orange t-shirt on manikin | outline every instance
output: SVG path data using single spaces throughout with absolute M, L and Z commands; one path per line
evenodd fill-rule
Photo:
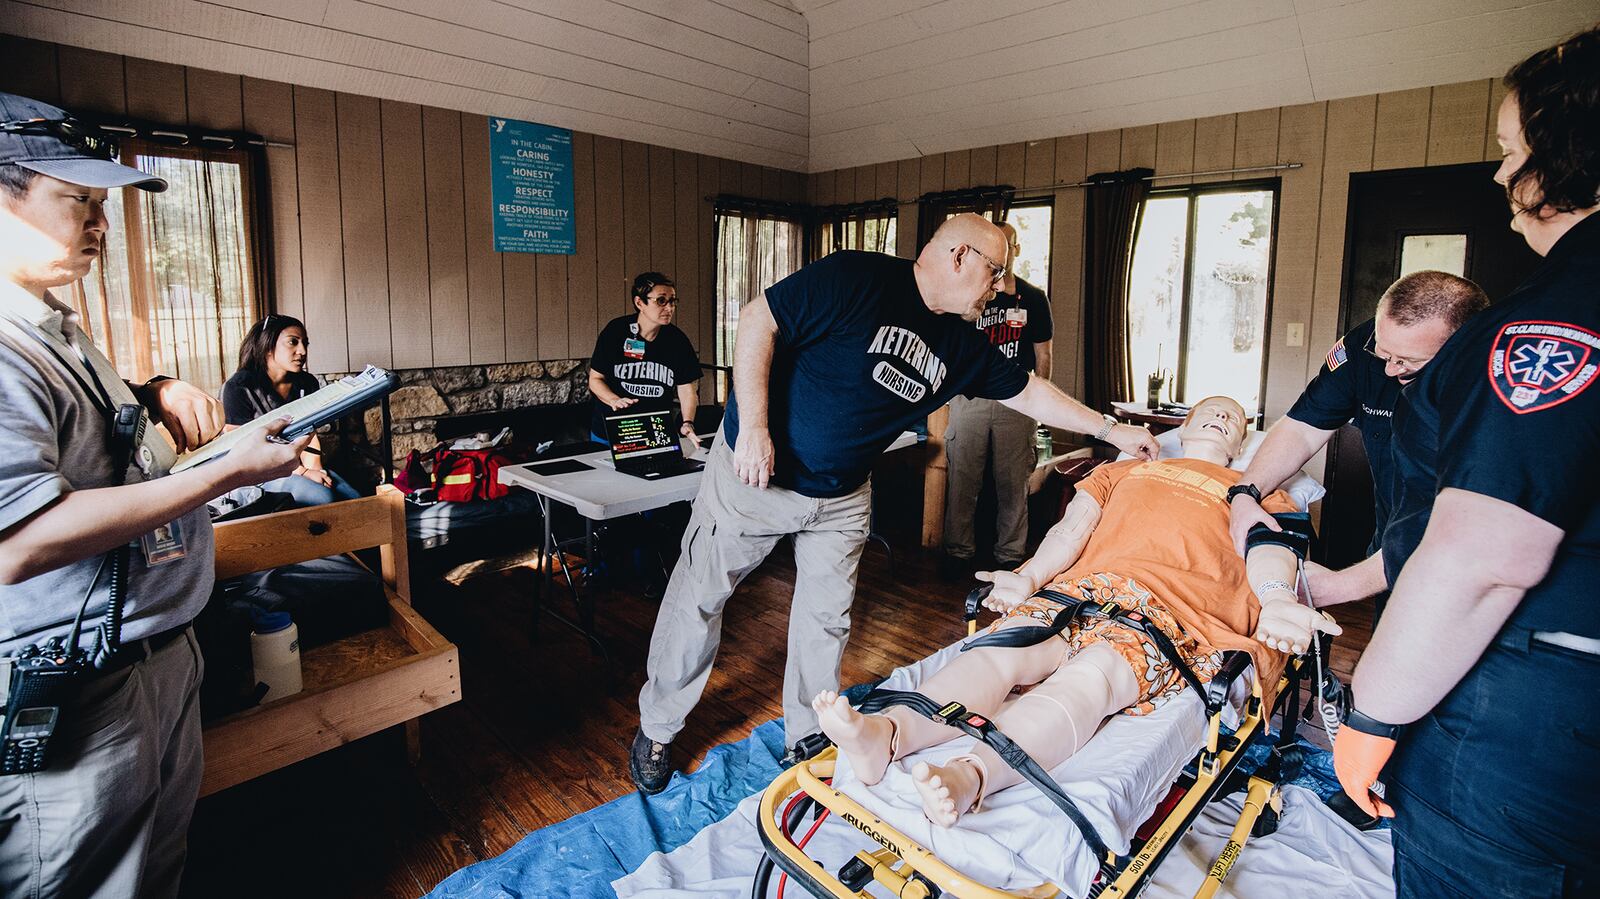
M 1150 590 L 1189 633 L 1214 649 L 1249 651 L 1266 690 L 1274 691 L 1286 657 L 1248 636 L 1254 633 L 1261 608 L 1247 582 L 1245 565 L 1232 546 L 1226 490 L 1238 482 L 1242 473 L 1205 461 L 1179 458 L 1148 462 L 1129 460 L 1099 466 L 1076 487 L 1096 500 L 1102 508 L 1101 519 L 1079 559 L 1055 580 L 1069 580 L 1089 574 L 1107 572 L 1129 577 Z M 1298 511 L 1292 500 L 1281 489 L 1266 497 L 1262 507 L 1273 513 Z

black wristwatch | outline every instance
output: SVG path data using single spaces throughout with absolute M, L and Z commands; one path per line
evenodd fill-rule
M 1262 497 L 1260 491 L 1254 484 L 1246 483 L 1239 483 L 1229 488 L 1226 493 L 1227 502 L 1231 505 L 1232 500 L 1239 495 L 1248 495 L 1259 505 L 1262 501 Z
M 1398 739 L 1403 729 L 1404 725 L 1396 725 L 1383 722 L 1366 715 L 1353 707 L 1349 707 L 1344 717 L 1343 724 L 1359 732 L 1383 738 L 1394 740 Z

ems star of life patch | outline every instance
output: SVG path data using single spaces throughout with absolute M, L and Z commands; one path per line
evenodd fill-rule
M 1326 366 L 1330 372 L 1335 370 L 1346 362 L 1348 358 L 1342 337 L 1333 346 L 1327 355 L 1325 362 Z
M 1507 407 L 1519 415 L 1556 406 L 1578 395 L 1592 383 L 1598 366 L 1591 359 L 1600 348 L 1600 336 L 1587 329 L 1566 323 L 1545 321 L 1511 322 L 1502 327 L 1493 344 L 1489 359 L 1489 377 L 1496 394 Z

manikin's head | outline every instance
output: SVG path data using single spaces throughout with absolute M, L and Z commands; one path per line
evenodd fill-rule
M 0 93 L 0 276 L 36 294 L 74 282 L 86 275 L 99 255 L 107 225 L 103 208 L 109 189 L 131 186 L 157 191 L 166 189 L 166 182 L 113 161 L 113 144 L 99 129 L 76 120 L 62 109 L 15 95 Z
M 1241 452 L 1247 435 L 1246 424 L 1246 413 L 1242 405 L 1228 396 L 1210 396 L 1194 405 L 1180 428 L 1179 437 L 1186 458 L 1201 456 L 1222 456 L 1221 465 L 1230 462 Z
M 1600 103 L 1600 27 L 1594 27 L 1536 53 L 1514 66 L 1502 80 L 1508 91 L 1497 114 L 1496 136 L 1502 152 L 1502 163 L 1493 177 L 1506 191 L 1513 216 L 1511 225 L 1539 255 L 1545 255 L 1573 225 L 1600 209 Z
M 1005 234 L 1000 228 L 981 216 L 963 212 L 945 221 L 921 251 L 917 261 L 917 285 L 926 304 L 933 312 L 955 314 L 968 321 L 976 321 L 1001 284 L 1006 268 L 1008 246 Z
M 1415 379 L 1453 333 L 1470 317 L 1488 306 L 1488 298 L 1478 286 L 1470 280 L 1440 271 L 1420 271 L 1403 276 L 1386 290 L 1378 305 L 1372 342 L 1364 349 L 1385 363 L 1385 375 L 1397 379 L 1403 386 Z

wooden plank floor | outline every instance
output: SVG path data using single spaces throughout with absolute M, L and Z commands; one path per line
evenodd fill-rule
M 632 589 L 596 590 L 619 678 L 610 692 L 581 638 L 542 615 L 536 636 L 529 600 L 534 574 L 527 566 L 477 574 L 459 586 L 440 583 L 418 589 L 417 606 L 461 651 L 464 701 L 421 719 L 422 763 L 407 766 L 399 729 L 381 733 L 201 801 L 194 816 L 183 896 L 265 896 L 416 897 L 462 866 L 499 855 L 528 833 L 631 792 L 626 755 L 637 721 L 637 696 L 656 607 Z M 779 716 L 787 612 L 795 575 L 786 544 L 746 582 L 727 607 L 722 647 L 705 696 L 674 749 L 697 762 L 714 746 L 744 738 L 756 724 Z M 960 637 L 959 605 L 966 588 L 938 580 L 932 556 L 907 547 L 897 541 L 896 578 L 890 578 L 882 548 L 869 546 L 862 566 L 852 637 L 842 665 L 846 685 L 875 679 Z M 1348 630 L 1335 654 L 1334 667 L 1346 676 L 1370 631 L 1370 607 L 1362 604 L 1338 615 Z

